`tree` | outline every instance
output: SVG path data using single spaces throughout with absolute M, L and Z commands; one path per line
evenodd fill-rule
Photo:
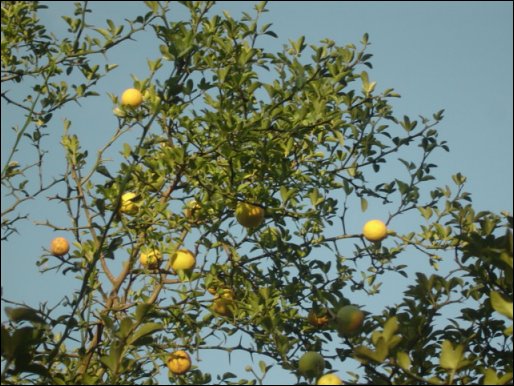
M 512 381 L 512 326 L 506 326 L 506 318 L 512 320 L 512 216 L 487 212 L 475 213 L 461 173 L 454 174 L 454 187 L 430 187 L 436 165 L 429 161 L 433 152 L 449 149 L 435 128 L 443 117 L 443 110 L 420 120 L 394 116 L 390 100 L 399 96 L 392 88 L 378 93 L 365 68 L 371 68 L 367 34 L 358 49 L 353 43 L 343 47 L 328 39 L 308 46 L 304 37 L 291 42 L 279 53 L 266 52 L 263 40 L 277 37 L 269 25 L 259 25 L 259 16 L 266 11 L 266 2 L 256 4 L 254 16 L 245 13 L 241 20 L 211 13 L 213 2 L 145 2 L 150 11 L 121 27 L 107 20 L 107 28 L 95 28 L 87 24 L 88 5 L 77 3 L 74 17 L 65 17 L 72 38 L 51 36 L 37 18 L 42 5 L 36 2 L 2 2 L 2 100 L 26 113 L 25 123 L 14 131 L 13 147 L 2 166 L 2 196 L 10 203 L 2 212 L 2 242 L 7 242 L 27 215 L 14 214 L 49 192 L 69 213 L 70 224 L 42 223 L 73 236 L 74 243 L 69 254 L 58 256 L 43 254 L 38 262 L 43 270 L 55 270 L 78 277 L 76 291 L 61 304 L 33 306 L 2 298 L 9 321 L 2 324 L 2 383 L 100 384 L 155 383 L 159 374 L 168 374 L 172 382 L 201 384 L 238 382 L 232 373 L 212 373 L 200 364 L 183 374 L 167 373 L 166 364 L 173 351 L 201 355 L 208 350 L 221 350 L 229 357 L 240 350 L 256 356 L 260 370 L 248 369 L 260 384 L 272 365 L 297 375 L 299 381 L 313 381 L 298 372 L 298 361 L 306 351 L 322 353 L 326 369 L 339 369 L 352 358 L 360 360 L 362 372 L 346 382 L 430 384 L 505 384 Z M 72 134 L 72 120 L 65 120 L 61 143 L 65 153 L 65 175 L 32 182 L 28 175 L 43 175 L 46 154 L 45 139 L 54 111 L 98 94 L 93 90 L 117 65 L 95 63 L 99 56 L 144 30 L 153 32 L 161 44 L 155 60 L 148 59 L 148 77 L 134 80 L 133 87 L 144 93 L 143 105 L 122 107 L 114 93 L 112 98 L 118 125 L 111 139 L 93 155 L 81 145 L 80 134 Z M 366 312 L 362 326 L 338 311 L 363 307 L 355 298 L 380 294 L 381 281 L 399 274 L 410 282 L 400 302 Z M 364 213 L 370 204 L 389 207 L 388 237 L 381 242 L 369 242 L 359 233 L 346 232 L 357 202 Z M 236 220 L 235 209 L 242 202 L 265 210 L 264 223 L 244 229 Z M 410 274 L 406 265 L 399 262 L 405 254 L 415 254 L 431 263 L 433 271 Z M 424 223 L 406 234 L 394 230 L 395 218 L 410 214 Z M 15 155 L 24 140 L 37 150 L 37 162 L 24 164 Z M 405 167 L 407 177 L 384 180 L 381 171 L 397 161 Z M 188 248 L 197 262 L 193 270 L 173 269 L 178 251 L 189 257 Z M 170 6 L 187 8 L 189 19 L 172 20 Z M 119 144 L 122 159 L 116 167 L 106 162 Z M 32 88 L 29 96 L 17 98 L 13 92 L 19 84 Z M 418 148 L 419 163 L 405 158 L 405 148 Z M 161 260 L 160 264 L 139 264 L 140 255 Z M 342 316 L 353 333 L 338 333 Z M 70 85 L 64 80 L 80 72 L 81 83 Z M 120 144 L 132 132 L 138 133 L 136 143 Z M 262 73 L 273 78 L 264 82 Z

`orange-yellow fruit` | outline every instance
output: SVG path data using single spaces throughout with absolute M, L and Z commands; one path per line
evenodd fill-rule
M 62 256 L 68 253 L 69 251 L 69 244 L 67 240 L 63 237 L 55 237 L 51 242 L 50 250 L 53 255 L 58 256 Z
M 135 193 L 131 192 L 127 192 L 122 195 L 121 200 L 120 212 L 127 214 L 132 215 L 136 214 L 138 210 L 138 207 L 134 200 L 137 196 Z
M 141 252 L 139 260 L 140 260 L 141 265 L 148 268 L 155 269 L 159 267 L 162 261 L 162 255 L 160 251 L 155 249 L 150 250 L 145 252 Z
M 172 258 L 172 262 L 171 267 L 175 272 L 183 270 L 189 270 L 195 267 L 196 262 L 195 257 L 192 252 L 186 249 L 178 250 Z
M 188 353 L 182 350 L 178 350 L 172 353 L 171 353 L 167 360 L 167 365 L 169 369 L 172 373 L 177 375 L 181 375 L 185 373 L 190 370 L 191 366 L 191 359 Z
M 298 369 L 300 374 L 307 378 L 315 378 L 321 375 L 325 367 L 325 362 L 323 357 L 319 353 L 312 351 L 306 353 L 299 359 Z
M 238 202 L 236 209 L 236 218 L 239 223 L 245 227 L 252 228 L 258 227 L 264 220 L 264 209 L 258 206 L 242 202 Z
M 335 374 L 327 374 L 322 376 L 321 376 L 318 380 L 316 384 L 319 385 L 342 385 L 344 384 L 340 378 Z
M 326 326 L 329 322 L 330 321 L 330 317 L 327 311 L 328 310 L 321 310 L 317 312 L 313 309 L 312 308 L 309 312 L 308 316 L 308 320 L 310 324 L 316 327 L 322 327 Z
M 336 317 L 337 327 L 340 334 L 345 336 L 349 336 L 354 335 L 359 332 L 364 320 L 364 313 L 357 307 L 352 305 L 348 305 L 341 308 L 338 312 Z
M 363 230 L 363 234 L 365 238 L 369 241 L 374 242 L 378 242 L 386 238 L 387 234 L 387 228 L 384 222 L 380 220 L 370 220 L 364 225 Z
M 132 88 L 130 88 L 126 90 L 122 93 L 121 100 L 122 105 L 130 106 L 132 107 L 136 107 L 140 105 L 143 101 L 143 97 L 140 91 L 136 89 Z

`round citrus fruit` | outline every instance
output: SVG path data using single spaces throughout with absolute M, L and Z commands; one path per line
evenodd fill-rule
M 130 88 L 126 90 L 122 93 L 121 100 L 122 105 L 128 105 L 126 106 L 136 107 L 140 105 L 143 101 L 143 97 L 140 91 L 136 89 L 132 88 Z
M 344 336 L 348 336 L 356 334 L 362 326 L 364 319 L 364 313 L 357 307 L 352 305 L 348 305 L 341 308 L 338 312 L 336 317 L 338 332 Z
M 323 310 L 317 311 L 313 309 L 312 308 L 309 312 L 308 316 L 308 320 L 310 324 L 316 327 L 323 327 L 327 325 L 330 320 L 330 317 L 327 310 Z
M 363 234 L 365 238 L 369 241 L 374 242 L 378 242 L 386 238 L 387 234 L 387 228 L 385 224 L 380 220 L 370 220 L 364 225 L 363 230 Z
M 138 205 L 134 202 L 137 195 L 135 193 L 131 192 L 127 192 L 122 195 L 121 199 L 121 203 L 120 212 L 127 214 L 132 215 L 136 214 L 138 210 Z
M 264 209 L 258 206 L 246 203 L 239 202 L 236 208 L 236 218 L 239 223 L 245 227 L 252 228 L 258 227 L 264 220 Z
M 171 265 L 172 269 L 176 272 L 182 270 L 189 270 L 194 267 L 196 262 L 195 257 L 192 252 L 186 249 L 181 249 L 176 252 L 172 259 L 172 263 Z
M 154 269 L 159 267 L 162 261 L 162 255 L 160 251 L 155 249 L 152 249 L 145 252 L 141 252 L 140 257 L 140 262 L 142 266 L 149 268 Z
M 50 250 L 53 255 L 58 256 L 62 256 L 68 253 L 69 251 L 69 244 L 67 240 L 63 237 L 55 237 L 51 242 Z
M 319 353 L 312 351 L 307 352 L 300 358 L 298 366 L 299 372 L 302 375 L 307 378 L 315 378 L 321 375 L 325 367 L 325 362 L 322 356 Z
M 332 374 L 327 374 L 320 377 L 317 382 L 316 384 L 319 385 L 343 385 L 343 383 L 341 379 L 335 374 L 331 373 Z
M 191 359 L 188 353 L 182 350 L 178 350 L 172 353 L 171 353 L 167 360 L 167 365 L 169 369 L 173 374 L 180 375 L 185 373 L 190 370 L 191 366 Z

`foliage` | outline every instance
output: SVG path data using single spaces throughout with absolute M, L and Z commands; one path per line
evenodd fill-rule
M 2 69 L 3 101 L 25 112 L 27 120 L 14 131 L 13 146 L 2 169 L 2 194 L 10 204 L 2 212 L 2 242 L 7 242 L 27 215 L 16 214 L 45 192 L 58 192 L 53 197 L 68 211 L 70 224 L 42 224 L 56 230 L 68 230 L 75 241 L 69 256 L 40 256 L 41 270 L 56 270 L 79 279 L 75 292 L 53 308 L 44 303 L 36 308 L 3 298 L 9 320 L 2 324 L 2 383 L 101 384 L 156 383 L 170 353 L 178 349 L 201 356 L 207 350 L 223 350 L 229 356 L 241 350 L 259 357 L 260 374 L 249 368 L 255 379 L 243 380 L 231 373 L 213 374 L 200 363 L 184 375 L 167 374 L 174 383 L 261 383 L 272 365 L 297 375 L 298 359 L 307 351 L 321 352 L 329 369 L 342 368 L 351 357 L 359 360 L 363 371 L 344 382 L 412 384 L 504 384 L 512 381 L 512 326 L 504 323 L 512 317 L 512 216 L 487 212 L 475 213 L 461 173 L 454 175 L 455 188 L 432 186 L 434 164 L 428 161 L 435 151 L 449 149 L 435 128 L 443 117 L 443 111 L 419 120 L 395 116 L 390 101 L 399 96 L 392 88 L 379 92 L 367 71 L 371 66 L 367 34 L 358 46 L 339 46 L 330 39 L 309 46 L 303 36 L 275 53 L 265 50 L 266 39 L 277 38 L 270 24 L 259 25 L 259 17 L 267 11 L 265 2 L 255 5 L 255 16 L 245 13 L 240 20 L 212 13 L 213 2 L 146 2 L 148 13 L 119 26 L 108 19 L 106 28 L 94 28 L 87 23 L 88 5 L 77 3 L 74 17 L 64 16 L 70 37 L 60 38 L 47 33 L 37 16 L 45 6 L 36 2 L 2 2 Z M 95 65 L 95 58 L 143 31 L 154 33 L 161 46 L 156 59 L 148 59 L 149 76 L 133 83 L 145 96 L 141 107 L 120 106 L 116 96 L 112 96 L 118 125 L 109 142 L 92 157 L 66 119 L 61 143 L 65 153 L 65 175 L 47 180 L 45 138 L 54 112 L 70 103 L 99 95 L 93 90 L 117 65 Z M 381 280 L 400 274 L 409 284 L 400 302 L 368 311 L 361 333 L 347 337 L 338 337 L 334 323 L 322 328 L 308 323 L 309 310 L 328 309 L 332 316 L 359 296 L 380 295 Z M 381 243 L 369 243 L 361 235 L 347 232 L 349 217 L 357 201 L 364 213 L 370 204 L 387 205 L 390 215 L 384 221 L 393 230 L 396 218 L 412 213 L 423 222 L 418 231 L 394 231 Z M 266 213 L 263 226 L 244 230 L 235 220 L 235 208 L 241 202 L 262 206 Z M 187 246 L 196 255 L 196 269 L 175 274 L 170 267 L 176 251 Z M 430 263 L 434 271 L 411 274 L 400 258 L 411 253 Z M 144 268 L 137 261 L 144 250 L 160 250 L 164 261 L 159 268 Z M 24 140 L 37 149 L 37 162 L 24 164 L 15 155 Z M 130 214 L 120 212 L 122 194 L 135 191 L 137 210 Z M 398 160 L 408 175 L 387 180 L 387 166 Z M 173 7 L 186 7 L 190 16 L 185 20 L 173 20 Z M 116 168 L 107 162 L 119 143 L 121 160 Z M 221 314 L 212 310 L 213 299 L 224 300 L 228 309 Z M 21 85 L 32 90 L 24 97 L 10 96 Z M 138 132 L 138 143 L 121 143 L 132 132 Z M 26 176 L 36 170 L 41 179 L 36 184 Z M 79 83 L 67 83 L 76 73 L 83 77 Z M 418 161 L 408 160 L 411 147 Z

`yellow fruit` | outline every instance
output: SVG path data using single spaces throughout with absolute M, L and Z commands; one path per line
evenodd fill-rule
M 245 227 L 252 228 L 258 227 L 264 220 L 264 209 L 258 206 L 253 205 L 247 203 L 239 202 L 236 208 L 236 218 L 239 223 Z
M 127 214 L 132 215 L 136 214 L 138 210 L 138 206 L 137 205 L 134 201 L 137 195 L 135 193 L 131 192 L 127 192 L 122 195 L 121 200 L 120 212 Z
M 212 310 L 219 315 L 228 317 L 233 315 L 233 311 L 235 306 L 234 297 L 234 292 L 230 289 L 223 289 L 220 295 L 217 290 L 212 291 L 214 292 L 208 291 L 215 294 L 215 298 L 212 305 Z
M 335 374 L 327 374 L 320 377 L 317 382 L 317 385 L 342 385 L 344 384 L 340 378 Z
M 177 251 L 175 255 L 172 257 L 172 261 L 171 268 L 176 272 L 182 270 L 189 270 L 194 268 L 196 262 L 195 257 L 192 252 L 186 249 L 182 249 Z
M 348 336 L 354 335 L 359 332 L 364 320 L 364 313 L 357 307 L 352 305 L 348 305 L 341 308 L 338 312 L 336 317 L 337 325 L 338 330 L 341 335 Z
M 143 101 L 143 97 L 140 91 L 136 89 L 132 88 L 130 88 L 126 90 L 122 93 L 121 100 L 122 105 L 128 105 L 126 106 L 136 107 L 140 105 Z
M 363 230 L 363 234 L 365 238 L 369 241 L 374 242 L 378 242 L 386 238 L 387 234 L 387 227 L 382 221 L 378 220 L 370 220 L 364 225 Z
M 148 268 L 155 269 L 159 267 L 162 261 L 162 255 L 160 251 L 155 249 L 153 249 L 146 252 L 142 252 L 140 255 L 140 261 L 141 265 Z
M 63 237 L 55 237 L 51 242 L 50 250 L 53 255 L 58 256 L 62 256 L 68 253 L 69 251 L 69 244 L 67 240 Z
M 310 324 L 316 327 L 322 327 L 327 325 L 330 320 L 330 317 L 327 311 L 328 310 L 321 310 L 317 312 L 313 309 L 312 308 L 309 312 L 308 316 L 308 320 Z
M 167 365 L 169 369 L 172 373 L 177 375 L 181 375 L 185 373 L 190 370 L 191 366 L 191 359 L 188 353 L 182 350 L 178 350 L 169 355 L 167 361 Z
M 307 352 L 300 358 L 298 368 L 300 374 L 307 378 L 315 378 L 321 375 L 325 367 L 325 362 L 323 358 L 320 354 L 316 352 L 311 351 Z

